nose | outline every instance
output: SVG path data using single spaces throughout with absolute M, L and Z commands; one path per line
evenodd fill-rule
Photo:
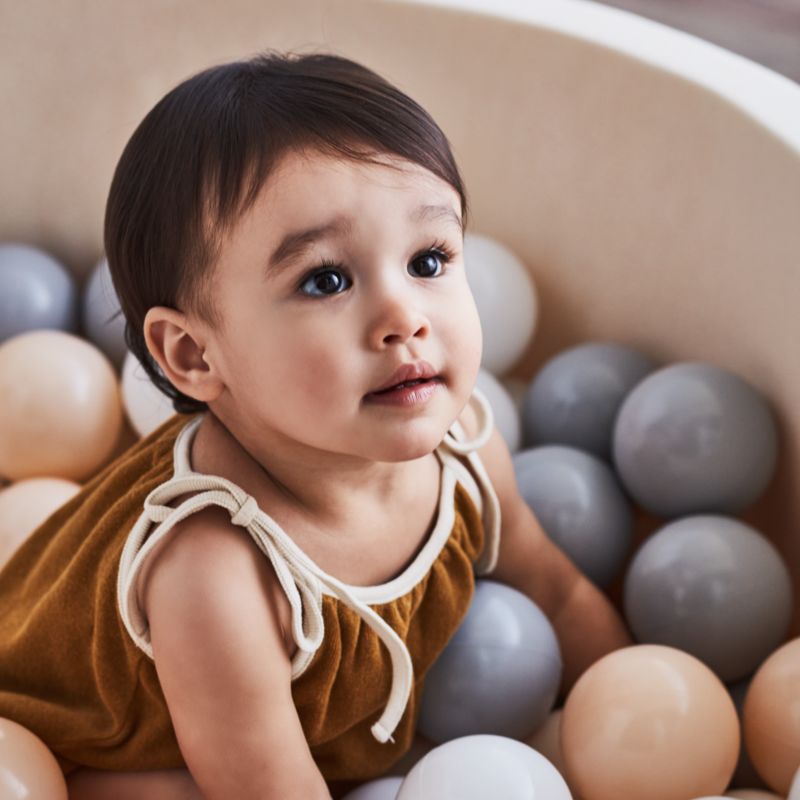
M 425 339 L 430 333 L 430 321 L 418 302 L 419 298 L 412 297 L 413 292 L 405 292 L 395 286 L 389 287 L 378 296 L 373 298 L 372 309 L 372 319 L 368 335 L 370 346 L 379 350 L 391 345 L 402 344 L 413 338 Z

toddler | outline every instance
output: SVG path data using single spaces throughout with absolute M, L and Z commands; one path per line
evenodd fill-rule
M 510 455 L 475 384 L 481 358 L 481 329 L 462 263 L 467 195 L 445 135 L 421 107 L 375 72 L 334 54 L 269 53 L 207 69 L 175 87 L 147 114 L 124 149 L 110 187 L 103 233 L 106 254 L 126 322 L 126 341 L 158 387 L 171 398 L 176 414 L 104 469 L 35 531 L 0 574 L 0 715 L 16 720 L 44 739 L 65 771 L 72 800 L 206 798 L 213 800 L 329 799 L 385 772 L 411 747 L 425 673 L 453 635 L 468 609 L 478 574 L 523 591 L 550 617 L 565 659 L 562 695 L 593 660 L 631 641 L 613 607 L 544 534 L 517 490 Z

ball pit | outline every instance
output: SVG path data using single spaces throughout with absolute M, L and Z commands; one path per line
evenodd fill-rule
M 534 276 L 537 290 L 535 337 L 514 362 L 512 378 L 529 380 L 549 358 L 583 342 L 612 340 L 634 347 L 661 363 L 700 359 L 736 373 L 756 386 L 775 407 L 779 436 L 778 462 L 765 494 L 746 513 L 746 521 L 777 545 L 796 585 L 800 572 L 800 411 L 800 379 L 794 345 L 800 333 L 791 298 L 796 296 L 796 254 L 800 249 L 796 212 L 800 190 L 799 88 L 725 51 L 625 13 L 583 2 L 520 4 L 474 0 L 369 4 L 344 0 L 319 23 L 311 0 L 256 3 L 234 0 L 232 8 L 242 25 L 223 34 L 208 2 L 198 4 L 191 40 L 184 49 L 154 48 L 143 62 L 141 48 L 170 29 L 158 9 L 136 33 L 102 15 L 70 30 L 71 61 L 62 57 L 70 10 L 54 9 L 48 30 L 11 21 L 5 58 L 12 74 L 28 64 L 25 92 L 10 92 L 5 115 L 12 135 L 6 148 L 5 215 L 0 231 L 7 241 L 25 236 L 84 271 L 97 262 L 100 246 L 98 218 L 111 167 L 131 124 L 154 98 L 192 67 L 266 43 L 249 32 L 271 30 L 269 45 L 289 47 L 301 41 L 320 40 L 387 72 L 431 109 L 451 136 L 475 205 L 473 224 L 512 251 Z M 61 110 L 58 148 L 52 147 L 40 109 Z M 119 70 L 108 64 L 107 50 L 94 47 L 99 38 L 118 56 Z M 800 616 L 795 595 L 793 633 L 800 633 Z M 768 797 L 741 791 L 724 796 Z M 96 136 L 99 113 L 104 134 Z

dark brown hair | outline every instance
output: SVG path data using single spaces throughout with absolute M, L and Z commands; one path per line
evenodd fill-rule
M 311 150 L 367 163 L 386 153 L 422 166 L 452 186 L 460 194 L 463 225 L 467 225 L 467 197 L 448 139 L 424 108 L 379 75 L 352 60 L 329 53 L 300 54 L 265 51 L 250 59 L 217 65 L 199 72 L 169 91 L 145 116 L 126 145 L 114 173 L 105 211 L 104 246 L 113 282 L 126 322 L 125 341 L 157 387 L 171 399 L 176 412 L 192 413 L 206 409 L 206 404 L 183 394 L 171 384 L 147 349 L 142 326 L 147 310 L 154 306 L 165 306 L 196 315 L 212 327 L 222 326 L 210 293 L 213 270 L 225 234 L 250 207 L 281 158 L 291 151 Z

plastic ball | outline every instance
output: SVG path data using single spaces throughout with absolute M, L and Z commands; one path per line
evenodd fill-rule
M 769 656 L 755 673 L 746 696 L 743 711 L 744 735 L 748 751 L 754 766 L 770 788 L 782 795 L 788 794 L 796 771 L 800 765 L 800 638 L 795 638 L 783 645 Z
M 80 482 L 106 462 L 114 449 L 123 423 L 123 417 L 118 378 L 110 362 L 94 345 L 69 333 L 47 330 L 28 332 L 11 338 L 0 345 L 0 458 L 0 473 L 13 480 L 34 477 L 59 477 Z
M 748 525 L 732 518 L 701 514 L 675 521 L 664 526 L 641 545 L 629 566 L 624 585 L 625 616 L 637 641 L 669 645 L 685 651 L 700 659 L 724 681 L 735 681 L 750 674 L 784 640 L 791 621 L 793 602 L 791 579 L 786 565 L 773 544 Z
M 106 258 L 102 258 L 91 274 L 83 290 L 82 309 L 82 324 L 87 336 L 109 359 L 114 365 L 117 371 L 121 371 L 125 356 L 128 351 L 125 339 L 125 318 L 121 311 L 119 300 L 115 291 Z
M 503 384 L 489 372 L 484 369 L 480 369 L 476 381 L 476 385 L 486 396 L 492 409 L 496 426 L 511 453 L 518 450 L 521 444 L 521 425 L 518 410 L 511 395 Z
M 744 700 L 750 684 L 749 679 L 744 679 L 727 686 L 729 692 L 736 708 L 739 718 L 741 743 L 739 759 L 731 783 L 731 787 L 749 787 L 753 789 L 760 789 L 765 788 L 765 784 L 754 768 L 748 754 L 744 738 L 742 718 Z
M 798 769 L 794 776 L 787 799 L 788 800 L 800 800 L 800 766 L 798 766 Z
M 122 373 L 122 396 L 125 413 L 129 422 L 141 438 L 148 435 L 176 413 L 170 399 L 155 386 L 139 361 L 132 352 L 128 351 L 124 361 Z
M 595 584 L 604 588 L 620 573 L 631 545 L 633 529 L 633 514 L 630 504 L 610 467 L 594 455 L 568 446 L 548 445 L 521 451 L 512 457 L 520 494 L 534 513 L 547 534 Z
M 776 425 L 767 402 L 756 390 L 737 375 L 710 364 L 692 362 L 671 365 L 649 375 L 632 390 L 620 409 L 614 431 L 614 461 L 624 486 L 636 501 L 651 513 L 667 518 L 702 513 L 736 514 L 761 497 L 774 472 L 778 450 Z
M 734 704 L 722 683 L 702 662 L 687 653 L 658 645 L 638 645 L 617 650 L 599 659 L 582 674 L 566 699 L 561 722 L 561 743 L 569 783 L 582 800 L 618 800 L 622 798 L 646 797 L 650 800 L 676 800 L 721 793 L 729 783 L 736 764 L 740 742 L 738 721 Z
M 475 733 L 497 734 L 521 739 L 530 734 L 544 722 L 555 701 L 561 677 L 562 664 L 558 642 L 549 620 L 526 595 L 503 584 L 483 579 L 477 581 L 472 602 L 459 628 L 426 675 L 418 723 L 419 731 L 434 742 L 440 742 Z
M 550 800 L 571 800 L 572 796 L 564 779 L 547 759 L 525 744 L 509 738 L 490 735 L 474 735 L 453 740 L 434 749 L 411 770 L 401 786 L 397 800 L 486 800 L 491 797 L 506 800 L 532 800 L 539 798 Z
M 520 378 L 512 377 L 503 377 L 501 383 L 512 400 L 516 409 L 518 417 L 520 421 L 520 427 L 522 424 L 522 409 L 525 395 L 528 389 L 528 382 Z
M 81 490 L 80 484 L 59 478 L 31 478 L 16 482 L 0 490 L 0 569 L 4 566 L 18 548 L 38 526 L 62 505 Z
M 561 749 L 560 740 L 561 717 L 563 713 L 561 709 L 555 709 L 548 716 L 544 723 L 531 735 L 525 739 L 525 743 L 532 747 L 550 761 L 562 775 L 566 774 L 566 770 Z
M 0 797 L 10 800 L 68 800 L 67 787 L 63 774 L 55 757 L 45 744 L 34 734 L 26 728 L 11 720 L 0 717 Z
M 20 243 L 0 244 L 0 342 L 25 332 L 40 329 L 54 329 L 72 332 L 77 329 L 78 317 L 78 291 L 72 274 L 58 261 L 47 253 L 35 247 Z
M 417 731 L 412 742 L 410 749 L 402 756 L 386 771 L 385 776 L 405 776 L 415 764 L 436 746 L 436 744 L 423 736 Z
M 348 793 L 342 800 L 396 800 L 403 778 L 394 776 L 379 779 L 369 782 Z
M 624 398 L 645 376 L 657 367 L 654 361 L 632 348 L 612 342 L 590 342 L 565 350 L 547 361 L 533 379 L 524 397 L 522 417 L 525 445 L 562 444 L 585 450 L 607 460 L 611 458 L 614 421 Z
M 533 278 L 522 262 L 507 247 L 488 237 L 468 232 L 464 238 L 464 262 L 466 274 L 477 308 L 483 332 L 482 366 L 496 375 L 502 375 L 518 360 L 530 343 L 537 322 L 538 302 Z

